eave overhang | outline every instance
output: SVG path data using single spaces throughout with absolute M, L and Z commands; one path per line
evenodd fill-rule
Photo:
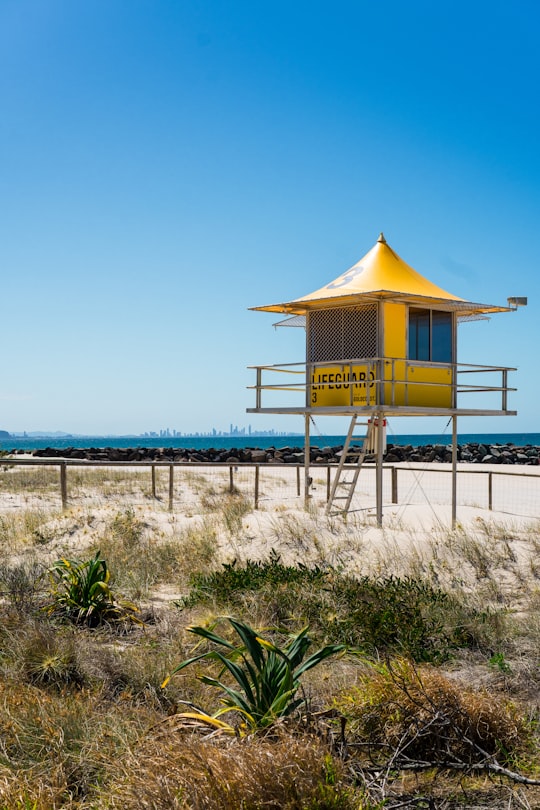
M 357 306 L 382 301 L 407 304 L 411 306 L 457 312 L 461 316 L 485 315 L 516 310 L 512 307 L 472 302 L 461 299 L 451 299 L 414 295 L 387 290 L 378 290 L 367 293 L 355 294 L 349 294 L 337 297 L 305 300 L 299 300 L 249 308 L 252 310 L 293 315 L 305 315 L 311 311 L 331 308 Z

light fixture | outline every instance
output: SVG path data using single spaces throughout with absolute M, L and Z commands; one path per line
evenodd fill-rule
M 527 297 L 508 297 L 507 299 L 509 307 L 517 308 L 523 306 L 527 306 L 528 301 Z

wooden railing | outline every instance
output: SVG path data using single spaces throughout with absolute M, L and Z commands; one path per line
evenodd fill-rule
M 149 469 L 148 493 L 152 499 L 161 499 L 157 491 L 156 471 L 163 468 L 168 471 L 166 493 L 169 512 L 175 509 L 175 472 L 180 469 L 184 471 L 199 469 L 228 471 L 228 492 L 236 492 L 236 477 L 246 470 L 253 470 L 252 489 L 248 493 L 253 499 L 254 508 L 258 509 L 261 492 L 261 485 L 270 475 L 290 476 L 289 483 L 290 491 L 300 498 L 304 490 L 305 465 L 289 463 L 277 466 L 268 464 L 242 463 L 234 464 L 206 462 L 103 461 L 76 459 L 23 459 L 5 457 L 0 460 L 0 494 L 2 490 L 2 474 L 10 474 L 9 467 L 54 467 L 58 469 L 58 488 L 62 509 L 67 510 L 74 502 L 69 486 L 69 468 L 89 469 L 102 467 L 139 469 Z M 489 511 L 500 511 L 494 491 L 494 482 L 504 476 L 508 481 L 519 476 L 520 482 L 527 478 L 534 488 L 529 495 L 534 508 L 524 511 L 518 506 L 512 514 L 540 517 L 540 474 L 511 466 L 511 472 L 503 470 L 474 469 L 472 465 L 459 463 L 457 468 L 458 482 L 461 475 L 481 476 L 485 483 L 481 490 L 475 489 L 474 495 L 481 498 Z M 408 474 L 452 475 L 451 466 L 412 464 L 395 465 L 386 463 L 382 468 L 386 479 L 385 490 L 388 494 L 385 503 L 400 504 L 400 478 Z M 329 499 L 333 475 L 337 468 L 336 464 L 313 463 L 310 467 L 310 475 L 314 479 L 318 477 L 317 497 L 325 501 Z M 375 473 L 375 465 L 368 463 L 364 468 L 367 475 Z M 448 505 L 450 502 L 450 486 L 448 492 Z M 356 465 L 345 465 L 353 470 Z M 364 503 L 363 508 L 372 507 Z

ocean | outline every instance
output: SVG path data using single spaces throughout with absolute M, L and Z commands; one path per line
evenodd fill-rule
M 70 447 L 79 448 L 130 447 L 179 447 L 197 450 L 255 447 L 263 449 L 268 447 L 303 446 L 303 435 L 293 435 L 263 436 L 195 436 L 169 437 L 119 436 L 79 436 L 32 438 L 0 438 L 0 450 L 20 450 L 27 451 L 49 447 L 60 449 Z M 458 442 L 462 444 L 477 442 L 485 444 L 507 444 L 540 446 L 540 433 L 487 433 L 485 434 L 458 434 Z M 452 439 L 450 432 L 435 434 L 387 434 L 387 442 L 398 445 L 450 444 Z M 311 446 L 333 446 L 342 445 L 345 439 L 345 435 L 325 435 L 313 434 L 311 438 Z

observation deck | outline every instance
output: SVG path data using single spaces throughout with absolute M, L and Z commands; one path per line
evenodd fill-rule
M 517 390 L 508 385 L 509 373 L 517 370 L 509 367 L 452 363 L 424 362 L 399 358 L 377 357 L 348 359 L 334 362 L 312 363 L 305 362 L 250 366 L 255 372 L 255 384 L 247 387 L 255 392 L 255 407 L 246 409 L 249 413 L 272 414 L 348 415 L 371 415 L 376 412 L 388 416 L 513 416 L 518 412 L 508 408 L 508 394 Z

